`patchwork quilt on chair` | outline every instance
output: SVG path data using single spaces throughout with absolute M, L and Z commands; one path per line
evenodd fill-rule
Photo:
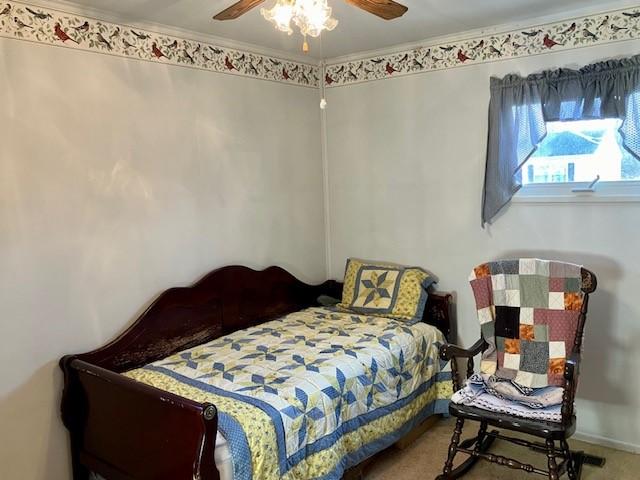
M 451 374 L 448 364 L 441 364 L 437 350 L 445 341 L 443 334 L 432 326 L 422 323 L 411 325 L 393 319 L 347 313 L 329 308 L 310 308 L 252 328 L 237 332 L 126 373 L 131 378 L 196 401 L 215 403 L 219 413 L 219 430 L 227 440 L 233 458 L 234 480 L 303 479 L 340 479 L 345 470 L 393 443 L 428 416 L 447 412 L 452 389 Z
M 482 356 L 481 373 L 511 380 L 522 387 L 537 388 L 563 385 L 563 375 L 566 357 L 571 351 L 575 339 L 584 295 L 581 289 L 581 267 L 573 264 L 535 259 L 521 259 L 491 262 L 480 265 L 471 272 L 470 281 L 474 294 L 483 336 L 489 346 Z

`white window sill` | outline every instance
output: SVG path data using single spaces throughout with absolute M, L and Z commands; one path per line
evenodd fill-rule
M 544 204 L 565 203 L 583 203 L 587 204 L 602 203 L 640 203 L 640 181 L 631 181 L 609 182 L 602 181 L 596 184 L 593 192 L 571 192 L 576 188 L 586 188 L 588 183 L 581 182 L 558 184 L 539 184 L 523 186 L 512 199 L 512 203 L 540 203 Z

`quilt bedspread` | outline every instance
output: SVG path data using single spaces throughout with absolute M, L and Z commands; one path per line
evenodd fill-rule
M 392 319 L 339 312 L 330 308 L 310 308 L 261 325 L 234 333 L 126 373 L 131 378 L 197 401 L 215 403 L 219 413 L 219 431 L 227 439 L 233 459 L 234 480 L 300 479 L 305 478 L 339 479 L 345 470 L 394 442 L 429 415 L 446 412 L 452 390 L 450 368 L 439 360 L 438 349 L 445 340 L 441 332 L 426 324 L 407 325 Z

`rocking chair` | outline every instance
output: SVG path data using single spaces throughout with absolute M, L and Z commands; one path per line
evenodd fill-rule
M 481 339 L 468 350 L 448 343 L 440 348 L 441 359 L 451 361 L 455 393 L 463 387 L 459 382 L 457 358 L 467 359 L 466 378 L 474 375 L 474 357 L 482 353 L 481 372 L 525 389 L 547 386 L 562 387 L 560 411 L 553 420 L 543 420 L 487 409 L 487 405 L 473 406 L 474 401 L 450 404 L 449 413 L 457 419 L 443 471 L 436 480 L 458 479 L 469 471 L 480 459 L 529 473 L 535 473 L 557 480 L 566 472 L 570 480 L 579 480 L 583 463 L 604 466 L 604 459 L 569 450 L 567 439 L 575 432 L 576 424 L 574 405 L 581 358 L 580 354 L 589 297 L 596 290 L 597 280 L 593 273 L 576 265 L 533 259 L 522 259 L 487 263 L 475 268 L 470 279 L 476 302 L 482 333 Z M 516 460 L 487 452 L 496 438 L 546 454 L 548 471 Z M 479 422 L 478 435 L 461 442 L 461 435 L 466 419 Z M 541 438 L 545 443 L 531 441 L 506 435 L 497 430 L 487 431 L 488 425 Z M 457 452 L 470 456 L 454 470 L 453 464 Z M 566 343 L 566 354 L 559 359 L 558 348 L 564 353 L 564 347 L 557 339 Z M 528 352 L 530 356 L 528 363 L 524 360 Z

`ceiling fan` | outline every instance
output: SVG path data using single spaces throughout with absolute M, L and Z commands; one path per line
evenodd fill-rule
M 327 4 L 327 0 L 277 0 L 273 8 L 269 9 L 262 8 L 261 12 L 264 18 L 273 23 L 278 30 L 292 34 L 291 21 L 295 24 L 305 38 L 303 45 L 303 51 L 308 52 L 308 45 L 306 41 L 306 36 L 318 37 L 323 30 L 333 30 L 338 22 L 335 18 L 331 17 L 332 10 Z M 391 20 L 402 16 L 409 8 L 392 0 L 344 0 L 346 2 L 386 20 Z M 237 18 L 266 1 L 267 0 L 240 0 L 214 16 L 214 20 L 232 20 Z

